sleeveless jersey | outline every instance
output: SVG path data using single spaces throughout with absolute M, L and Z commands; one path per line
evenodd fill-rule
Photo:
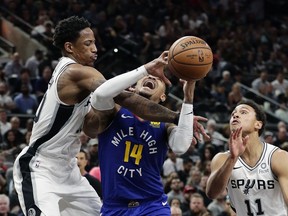
M 254 167 L 251 167 L 244 162 L 240 157 L 233 168 L 231 176 L 229 180 L 228 187 L 228 194 L 230 197 L 232 207 L 236 210 L 237 215 L 246 216 L 254 216 L 259 215 L 272 216 L 287 216 L 287 207 L 284 200 L 279 183 L 276 177 L 273 173 L 271 167 L 271 160 L 273 153 L 279 148 L 270 144 L 264 143 L 262 155 L 257 163 Z
M 120 204 L 133 200 L 149 200 L 161 197 L 164 193 L 163 186 L 160 175 L 165 158 L 168 150 L 167 139 L 167 134 L 164 123 L 145 121 L 141 121 L 129 111 L 127 109 L 121 108 L 112 122 L 104 132 L 98 135 L 99 143 L 99 158 L 101 174 L 101 180 L 103 195 L 103 203 L 109 203 L 109 205 Z
M 87 114 L 89 106 L 89 96 L 82 101 L 81 103 L 73 105 L 67 105 L 60 101 L 57 91 L 57 83 L 60 76 L 68 65 L 76 62 L 71 59 L 66 57 L 62 57 L 59 62 L 54 71 L 51 79 L 48 85 L 48 88 L 39 106 L 35 117 L 33 130 L 30 141 L 30 145 L 38 154 L 46 156 L 50 158 L 57 158 L 61 157 L 65 160 L 76 157 L 76 155 L 79 151 L 81 146 L 78 134 L 81 128 L 84 116 Z

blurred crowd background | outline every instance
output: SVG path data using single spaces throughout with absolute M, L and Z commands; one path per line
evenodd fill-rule
M 163 184 L 169 197 L 169 204 L 180 207 L 184 215 L 192 215 L 200 209 L 208 209 L 212 216 L 232 214 L 226 210 L 229 202 L 225 194 L 217 200 L 209 200 L 205 194 L 205 184 L 210 172 L 210 161 L 217 152 L 227 150 L 227 140 L 230 134 L 228 122 L 230 114 L 237 102 L 244 98 L 250 98 L 263 106 L 267 115 L 268 123 L 262 140 L 288 150 L 288 134 L 287 130 L 288 118 L 288 1 L 282 0 L 115 0 L 2 0 L 0 7 L 0 150 L 0 203 L 4 202 L 7 206 L 1 211 L 22 215 L 13 186 L 12 171 L 13 161 L 22 148 L 28 144 L 33 123 L 33 117 L 61 54 L 51 43 L 55 26 L 61 19 L 74 15 L 82 16 L 90 21 L 95 34 L 98 56 L 95 66 L 108 79 L 116 75 L 135 68 L 159 56 L 163 51 L 168 49 L 175 40 L 183 36 L 192 35 L 202 38 L 208 43 L 214 54 L 213 68 L 205 78 L 197 82 L 194 103 L 195 114 L 207 117 L 209 121 L 205 125 L 207 132 L 211 135 L 211 140 L 200 140 L 196 146 L 192 146 L 186 154 L 178 157 L 169 151 L 163 169 Z M 88 154 L 86 170 L 92 173 L 100 182 L 97 140 L 91 140 L 83 134 L 80 138 L 84 148 Z M 177 111 L 182 101 L 182 88 L 178 80 L 167 69 L 166 73 L 174 85 L 169 89 L 168 100 L 163 105 Z M 199 198 L 204 201 L 202 207 L 190 205 L 190 200 Z

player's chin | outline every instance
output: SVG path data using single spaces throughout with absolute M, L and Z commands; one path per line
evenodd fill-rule
M 143 97 L 144 97 L 148 99 L 152 98 L 150 97 L 152 96 L 150 92 L 144 91 L 140 91 L 139 94 L 140 95 Z

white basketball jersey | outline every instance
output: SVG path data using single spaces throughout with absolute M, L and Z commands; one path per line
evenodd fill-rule
M 49 83 L 47 91 L 42 100 L 35 115 L 33 130 L 30 141 L 30 146 L 37 150 L 37 153 L 44 156 L 67 159 L 74 158 L 81 148 L 79 137 L 79 133 L 81 130 L 83 119 L 89 109 L 89 96 L 82 101 L 80 104 L 70 105 L 65 104 L 59 99 L 57 89 L 57 83 L 60 76 L 68 65 L 76 62 L 71 59 L 66 57 L 62 57 L 56 67 Z
M 244 162 L 241 158 L 238 159 L 234 167 L 233 166 L 232 174 L 229 180 L 228 187 L 228 194 L 230 197 L 232 207 L 236 210 L 237 215 L 242 216 L 256 216 L 260 215 L 271 216 L 288 216 L 287 206 L 285 203 L 281 189 L 278 181 L 276 177 L 273 173 L 271 169 L 271 158 L 273 153 L 279 148 L 270 144 L 264 143 L 262 155 L 257 163 L 254 167 L 251 167 Z

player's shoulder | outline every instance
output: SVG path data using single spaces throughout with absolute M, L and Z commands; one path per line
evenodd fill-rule
M 224 152 L 219 152 L 213 157 L 216 159 L 227 159 L 229 157 L 230 153 L 229 151 L 222 151 Z
M 284 161 L 282 160 L 286 161 L 287 160 L 288 162 L 288 152 L 280 148 L 277 148 L 274 152 L 272 156 L 272 160 L 279 161 Z
M 84 66 L 80 64 L 76 63 L 74 64 L 70 64 L 65 70 L 65 74 L 67 74 L 71 79 L 75 79 L 78 80 L 82 78 L 85 79 L 91 78 L 92 79 L 94 78 L 99 79 L 103 79 L 105 80 L 104 76 L 96 69 L 90 66 Z
M 226 152 L 220 152 L 215 155 L 212 160 L 212 164 L 215 165 L 219 166 L 222 165 L 224 165 L 222 164 L 226 161 L 230 154 L 229 151 L 224 151 Z
M 283 172 L 283 171 L 287 172 L 287 168 L 286 167 L 288 163 L 288 152 L 279 148 L 277 148 L 273 153 L 271 161 L 271 167 L 273 171 L 276 175 L 277 176 Z

